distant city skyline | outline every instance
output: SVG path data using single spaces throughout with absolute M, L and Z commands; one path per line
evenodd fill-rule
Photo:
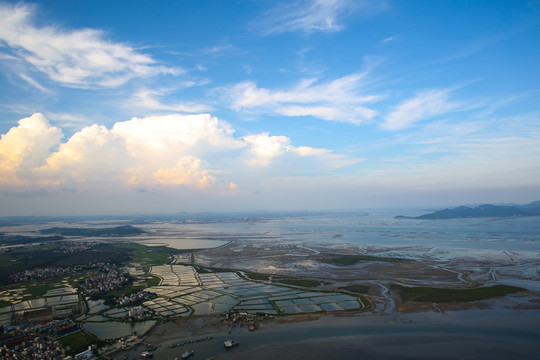
M 267 210 L 338 210 L 410 206 L 451 206 L 473 203 L 527 203 L 540 197 L 540 1 L 372 1 L 324 0 L 274 1 L 61 1 L 0 2 L 0 216 L 43 215 L 100 215 Z

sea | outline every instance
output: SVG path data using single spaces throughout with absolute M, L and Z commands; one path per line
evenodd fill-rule
M 471 258 L 476 256 L 480 258 L 492 257 L 509 258 L 513 255 L 529 258 L 540 258 L 540 217 L 473 218 L 436 220 L 402 219 L 394 218 L 398 215 L 417 216 L 429 211 L 424 209 L 384 209 L 367 212 L 344 212 L 316 213 L 310 215 L 267 218 L 253 222 L 224 222 L 200 224 L 186 224 L 178 225 L 183 234 L 189 234 L 189 239 L 223 241 L 228 239 L 259 240 L 277 241 L 294 244 L 312 244 L 329 245 L 344 244 L 356 246 L 360 249 L 367 248 L 403 249 L 409 247 L 414 251 L 429 252 L 434 259 L 447 257 L 452 258 L 466 257 Z M 202 245 L 211 247 L 207 241 Z M 220 247 L 222 242 L 214 244 Z M 190 242 L 189 247 L 195 246 Z

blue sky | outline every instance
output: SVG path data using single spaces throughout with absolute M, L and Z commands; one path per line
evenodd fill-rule
M 82 1 L 0 2 L 0 215 L 163 213 L 181 211 L 361 209 L 384 206 L 440 206 L 488 202 L 526 202 L 540 198 L 540 1 L 359 1 L 337 0 L 267 1 L 215 1 Z

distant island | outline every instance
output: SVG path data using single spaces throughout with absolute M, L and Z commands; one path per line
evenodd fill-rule
M 57 234 L 63 236 L 84 236 L 88 237 L 111 236 L 127 236 L 140 235 L 146 232 L 130 225 L 124 225 L 126 226 L 121 226 L 105 228 L 67 228 L 57 227 L 39 230 L 40 234 Z
M 396 216 L 395 219 L 452 219 L 471 218 L 494 217 L 513 217 L 536 216 L 540 216 L 540 201 L 536 201 L 525 205 L 497 205 L 485 204 L 474 207 L 462 206 L 440 210 L 430 213 L 415 217 L 403 216 Z

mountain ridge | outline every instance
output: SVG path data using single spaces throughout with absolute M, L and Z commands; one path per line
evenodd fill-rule
M 499 205 L 485 204 L 474 207 L 464 206 L 460 206 L 453 208 L 448 208 L 435 211 L 431 213 L 413 217 L 400 215 L 395 217 L 397 219 L 451 219 L 472 218 L 491 217 L 513 217 L 536 216 L 540 216 L 540 201 L 535 201 L 524 205 Z

